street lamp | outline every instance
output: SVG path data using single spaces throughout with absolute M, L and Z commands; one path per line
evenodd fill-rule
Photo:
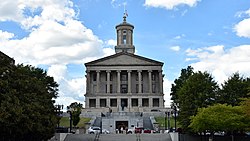
M 175 127 L 175 132 L 177 129 L 176 128 L 177 120 L 176 122 L 177 114 L 177 106 L 174 102 L 172 106 L 171 109 L 172 107 L 174 114 L 173 112 L 174 117 Z
M 67 106 L 67 110 L 68 108 L 67 113 L 71 114 L 70 115 L 69 120 L 70 118 L 70 134 L 72 131 L 72 111 L 71 111 L 69 106 Z
M 60 116 L 62 115 L 63 111 L 60 110 L 63 110 L 63 105 L 61 105 L 57 104 L 56 106 L 55 104 L 55 111 L 58 117 L 58 128 L 60 124 Z

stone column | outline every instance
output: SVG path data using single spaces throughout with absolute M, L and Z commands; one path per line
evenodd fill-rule
M 138 98 L 138 107 L 142 107 L 142 98 L 140 98 L 142 97 Z
M 121 98 L 117 98 L 117 104 L 118 112 L 121 111 Z
M 90 71 L 86 71 L 87 75 L 86 76 L 86 93 L 91 93 L 90 88 L 90 78 L 91 80 L 90 75 Z
M 96 92 L 99 93 L 100 81 L 100 70 L 98 70 L 96 72 L 97 74 L 96 83 L 97 81 Z
M 126 71 L 128 72 L 128 92 L 130 95 L 131 91 L 131 70 Z
M 118 70 L 117 73 L 117 93 L 120 93 L 120 72 L 122 71 Z
M 141 80 L 141 72 L 143 71 L 139 70 L 138 71 L 138 86 L 139 84 L 138 89 L 138 93 L 142 93 Z
M 106 71 L 107 75 L 107 93 L 110 93 L 110 72 L 112 71 Z
M 148 73 L 149 87 L 149 92 L 151 95 L 152 91 L 152 70 L 149 70 Z
M 110 98 L 107 98 L 107 107 L 111 107 L 110 104 Z
M 89 108 L 89 98 L 85 97 L 85 108 Z
M 159 87 L 160 91 L 160 94 L 164 93 L 163 92 L 163 81 L 162 70 L 159 70 L 159 83 L 160 89 Z
M 131 99 L 131 97 L 128 98 L 128 102 L 127 106 L 128 104 L 128 109 L 129 111 L 127 112 L 131 112 L 131 106 L 132 108 L 131 102 L 132 104 Z
M 163 109 L 164 105 L 165 100 L 163 98 L 163 101 L 160 97 L 159 99 L 159 107 L 162 107 Z
M 152 108 L 153 106 L 153 98 L 151 97 L 149 97 L 149 108 Z
M 100 108 L 100 98 L 96 98 L 96 108 Z

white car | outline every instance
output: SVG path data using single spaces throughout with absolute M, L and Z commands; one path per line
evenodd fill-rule
M 89 127 L 88 132 L 90 134 L 96 134 L 101 132 L 101 128 L 99 127 L 91 127 L 93 126 Z
M 111 134 L 109 133 L 111 132 L 106 129 L 102 129 L 102 134 Z

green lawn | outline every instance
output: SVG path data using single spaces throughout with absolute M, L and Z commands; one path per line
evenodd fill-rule
M 164 128 L 165 126 L 165 117 L 155 117 L 156 122 L 158 122 L 160 127 Z M 170 127 L 174 128 L 175 124 L 174 118 L 172 116 L 170 119 Z M 178 129 L 178 127 L 180 127 L 179 123 L 178 125 L 178 120 L 176 124 Z M 167 127 L 167 122 L 168 122 L 166 118 L 166 125 Z
M 79 123 L 78 122 L 77 127 L 82 128 L 86 125 L 84 124 L 87 123 L 92 119 L 90 118 L 81 117 Z M 69 127 L 70 127 L 70 124 L 69 117 L 62 117 L 60 121 L 60 126 Z

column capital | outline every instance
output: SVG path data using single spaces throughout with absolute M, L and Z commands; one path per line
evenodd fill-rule
M 131 73 L 133 71 L 131 70 L 127 70 L 128 73 Z
M 122 71 L 120 70 L 115 71 L 119 73 Z
M 89 73 L 90 73 L 90 70 L 87 70 L 84 72 Z
M 100 73 L 100 70 L 96 70 L 97 73 Z
M 110 70 L 105 71 L 108 73 L 109 73 L 112 71 Z
M 162 70 L 158 70 L 159 74 L 160 73 L 164 72 Z
M 138 73 L 141 73 L 143 71 L 141 70 L 137 70 Z
M 148 70 L 149 73 L 153 72 L 151 71 L 153 70 Z

